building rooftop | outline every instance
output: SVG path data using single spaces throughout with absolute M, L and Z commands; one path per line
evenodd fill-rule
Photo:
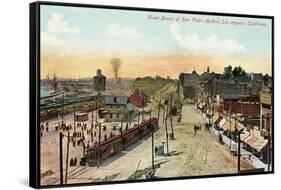
M 126 96 L 105 96 L 104 98 L 106 106 L 107 105 L 126 105 L 128 101 L 128 97 Z

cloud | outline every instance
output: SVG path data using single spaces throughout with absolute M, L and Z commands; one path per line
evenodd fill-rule
M 139 32 L 134 28 L 129 26 L 123 25 L 121 25 L 117 23 L 114 23 L 107 25 L 105 29 L 105 34 L 106 34 L 110 36 L 128 37 L 131 38 L 140 38 L 144 36 L 144 34 L 140 32 Z
M 170 32 L 173 39 L 175 39 L 179 47 L 186 49 L 193 53 L 197 53 L 214 54 L 227 55 L 237 53 L 242 53 L 246 52 L 246 49 L 236 41 L 228 38 L 220 39 L 214 34 L 211 34 L 205 38 L 200 38 L 199 34 L 197 33 L 184 33 L 181 28 L 179 24 L 175 23 L 170 25 Z
M 64 45 L 64 42 L 55 35 L 48 32 L 41 32 L 41 43 L 45 45 L 46 46 L 59 47 Z
M 64 16 L 61 14 L 57 13 L 53 13 L 51 19 L 48 20 L 48 32 L 53 33 L 79 33 L 80 31 L 80 30 L 79 26 L 75 25 L 70 26 L 64 19 Z

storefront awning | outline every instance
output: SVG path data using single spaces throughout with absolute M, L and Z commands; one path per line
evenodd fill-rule
M 246 130 L 244 130 L 240 135 L 240 139 L 242 142 L 246 142 L 245 141 L 250 135 L 250 133 Z
M 220 118 L 218 114 L 219 113 L 215 113 L 212 117 L 213 121 L 213 123 L 217 124 L 220 120 Z
M 245 127 L 244 125 L 238 122 L 237 121 L 236 129 L 240 131 L 240 130 L 244 129 L 242 133 L 240 135 L 240 139 L 243 143 L 245 141 L 248 136 L 249 138 L 250 133 L 249 132 Z
M 227 120 L 227 122 L 225 122 L 225 123 L 222 127 L 226 132 L 227 130 L 231 132 L 234 132 L 236 129 L 235 123 L 234 119 L 230 119 L 232 120 Z
M 259 131 L 255 130 L 257 129 L 254 129 L 251 131 L 251 135 L 248 136 L 248 138 L 246 138 L 245 143 L 246 143 L 253 148 L 259 152 L 267 145 L 268 140 L 263 138 L 262 135 L 261 137 Z
M 227 121 L 225 118 L 221 118 L 223 119 L 219 122 L 219 127 L 222 128 L 223 126 Z

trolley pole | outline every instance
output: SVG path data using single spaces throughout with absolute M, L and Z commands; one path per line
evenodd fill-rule
M 59 152 L 60 168 L 60 184 L 63 185 L 63 147 L 62 145 L 63 135 L 61 131 L 59 134 Z
M 69 157 L 69 146 L 70 136 L 70 132 L 68 132 L 67 141 L 67 148 L 66 163 L 65 178 L 65 184 L 67 184 L 68 173 L 68 169 Z

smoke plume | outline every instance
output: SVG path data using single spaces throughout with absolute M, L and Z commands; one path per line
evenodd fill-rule
M 121 59 L 117 58 L 112 58 L 114 59 L 111 59 L 110 63 L 111 63 L 113 71 L 114 77 L 116 79 L 118 79 L 119 70 L 121 66 L 122 62 L 121 63 Z

